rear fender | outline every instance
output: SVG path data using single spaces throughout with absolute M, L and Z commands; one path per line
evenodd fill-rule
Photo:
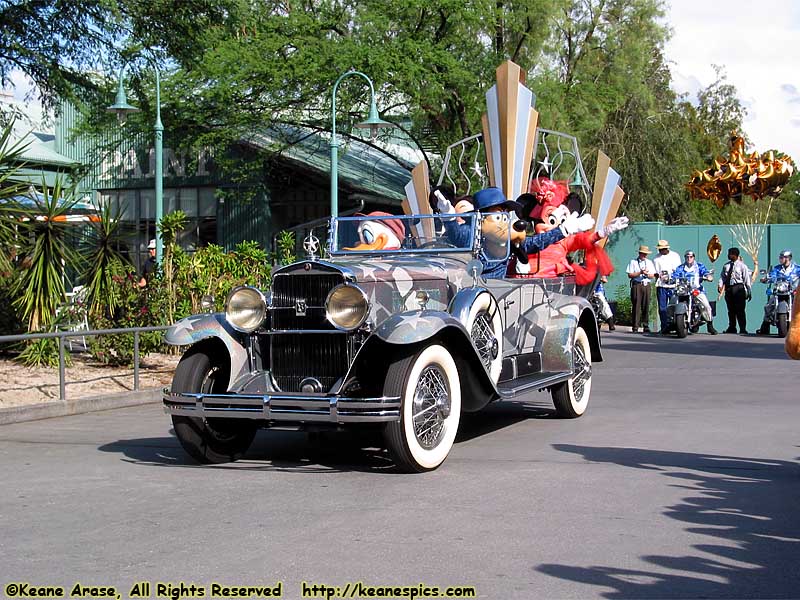
M 596 316 L 589 301 L 582 297 L 562 295 L 555 295 L 551 301 L 551 306 L 555 312 L 549 319 L 542 345 L 545 370 L 550 371 L 567 371 L 572 370 L 573 348 L 576 330 L 578 326 L 582 327 L 586 333 L 590 344 L 592 362 L 603 362 L 600 337 Z
M 164 339 L 167 344 L 181 346 L 192 345 L 204 340 L 216 338 L 223 344 L 230 360 L 230 377 L 227 389 L 232 389 L 235 381 L 249 372 L 249 361 L 244 336 L 230 327 L 225 318 L 224 313 L 215 313 L 189 316 L 175 323 L 166 333 Z

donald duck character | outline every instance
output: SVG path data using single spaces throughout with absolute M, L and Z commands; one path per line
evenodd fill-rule
M 396 250 L 401 248 L 401 241 L 405 236 L 405 229 L 401 220 L 394 218 L 363 220 L 358 226 L 359 244 L 353 247 L 344 248 L 345 250 L 356 251 L 385 250 Z M 379 211 L 374 211 L 367 214 L 357 213 L 353 216 L 364 217 L 393 217 L 390 213 Z

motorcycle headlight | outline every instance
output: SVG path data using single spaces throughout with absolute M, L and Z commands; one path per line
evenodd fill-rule
M 369 302 L 364 292 L 360 287 L 350 284 L 343 284 L 334 288 L 328 295 L 325 302 L 326 318 L 337 329 L 348 331 L 356 329 L 366 321 L 369 313 Z
M 246 286 L 233 288 L 226 301 L 226 318 L 233 328 L 241 332 L 250 333 L 259 327 L 265 320 L 267 308 L 267 303 L 263 294 L 257 289 Z
M 785 281 L 780 281 L 776 283 L 775 288 L 775 292 L 779 294 L 785 294 L 789 292 L 789 283 Z

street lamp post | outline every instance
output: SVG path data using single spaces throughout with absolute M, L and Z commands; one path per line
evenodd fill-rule
M 155 141 L 155 171 L 154 175 L 155 185 L 155 195 L 156 251 L 156 260 L 160 261 L 163 256 L 163 243 L 159 228 L 159 223 L 163 216 L 163 134 L 164 128 L 161 120 L 160 107 L 160 74 L 158 69 L 154 64 L 156 91 L 156 116 L 154 125 Z M 122 123 L 128 114 L 139 111 L 139 109 L 127 103 L 123 82 L 124 78 L 124 67 L 120 70 L 118 90 L 115 103 L 106 109 L 110 112 L 115 112 Z
M 356 124 L 355 127 L 362 128 L 370 128 L 373 140 L 376 136 L 379 128 L 395 126 L 393 124 L 380 119 L 376 108 L 373 82 L 362 72 L 351 70 L 342 74 L 335 82 L 332 93 L 332 118 L 331 139 L 329 144 L 330 150 L 330 178 L 331 190 L 330 195 L 331 217 L 338 216 L 338 153 L 339 143 L 336 132 L 336 92 L 341 81 L 347 77 L 353 75 L 359 76 L 366 80 L 370 88 L 370 112 L 366 121 Z

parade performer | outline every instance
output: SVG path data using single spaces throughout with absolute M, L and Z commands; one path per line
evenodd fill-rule
M 575 214 L 569 215 L 559 222 L 559 226 L 530 237 L 525 237 L 525 232 L 513 229 L 507 211 L 515 211 L 520 208 L 518 203 L 508 200 L 499 188 L 491 187 L 478 191 L 473 197 L 475 208 L 485 215 L 481 225 L 483 241 L 480 258 L 484 265 L 483 278 L 505 278 L 509 262 L 507 258 L 506 243 L 510 236 L 511 244 L 517 244 L 526 255 L 538 252 L 561 240 L 566 236 L 584 231 L 593 227 L 594 221 L 590 215 L 579 216 Z M 470 234 L 468 226 L 458 224 L 455 217 L 441 217 L 448 235 L 457 246 L 465 245 Z M 437 210 L 441 213 L 447 215 L 455 212 L 451 202 L 443 196 L 437 200 Z
M 565 274 L 575 274 L 577 285 L 586 285 L 594 282 L 598 273 L 608 276 L 613 270 L 613 265 L 604 250 L 595 244 L 600 240 L 629 226 L 627 217 L 618 217 L 596 232 L 585 231 L 567 237 L 535 254 L 529 254 L 530 273 L 520 272 L 515 262 L 509 273 L 510 277 L 555 277 Z M 519 214 L 522 219 L 535 222 L 534 231 L 538 234 L 545 233 L 561 226 L 562 222 L 581 204 L 577 194 L 567 192 L 566 182 L 556 182 L 546 178 L 536 178 L 531 185 L 532 194 L 526 194 L 521 197 L 522 208 Z M 583 266 L 568 261 L 567 255 L 578 250 L 585 250 L 585 262 Z

